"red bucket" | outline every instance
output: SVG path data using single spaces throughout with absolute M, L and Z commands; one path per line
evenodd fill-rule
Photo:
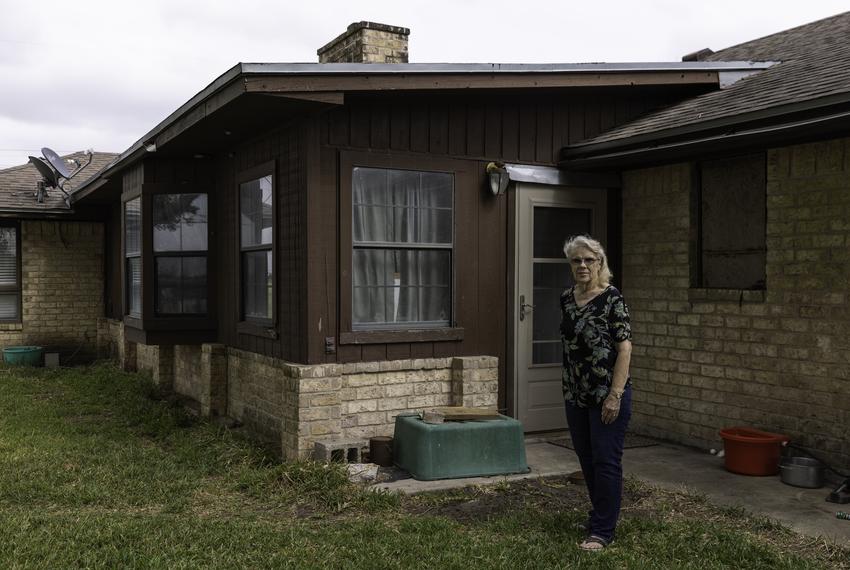
M 778 473 L 781 448 L 782 444 L 791 441 L 787 436 L 745 427 L 731 427 L 720 430 L 720 435 L 724 441 L 725 468 L 731 472 L 745 475 L 760 476 L 774 475 Z

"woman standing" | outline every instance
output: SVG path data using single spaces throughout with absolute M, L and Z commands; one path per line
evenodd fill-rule
M 567 420 L 574 448 L 579 459 L 592 506 L 586 527 L 588 535 L 579 548 L 592 551 L 603 549 L 612 542 L 619 514 L 622 494 L 622 456 L 626 429 L 631 413 L 631 390 L 628 370 L 631 353 L 631 333 L 629 312 L 621 293 L 610 284 L 611 274 L 603 247 L 599 242 L 586 236 L 576 236 L 565 242 L 564 251 L 569 260 L 575 284 L 561 295 L 563 358 L 563 386 Z

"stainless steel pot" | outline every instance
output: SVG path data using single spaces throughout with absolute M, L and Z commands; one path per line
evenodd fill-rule
M 785 457 L 780 462 L 780 475 L 782 482 L 794 486 L 808 488 L 821 488 L 824 484 L 824 465 L 816 459 L 801 457 Z

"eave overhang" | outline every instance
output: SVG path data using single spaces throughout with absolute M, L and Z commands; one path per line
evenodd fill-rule
M 781 106 L 668 130 L 593 144 L 578 144 L 563 148 L 560 153 L 559 168 L 579 170 L 621 169 L 686 159 L 707 154 L 723 154 L 751 148 L 789 144 L 850 131 L 850 92 L 814 100 Z

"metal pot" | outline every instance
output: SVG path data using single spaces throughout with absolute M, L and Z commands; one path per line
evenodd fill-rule
M 824 473 L 825 469 L 823 464 L 815 459 L 803 457 L 786 457 L 781 460 L 780 465 L 780 476 L 783 483 L 794 486 L 808 488 L 819 488 L 823 486 L 824 482 Z

